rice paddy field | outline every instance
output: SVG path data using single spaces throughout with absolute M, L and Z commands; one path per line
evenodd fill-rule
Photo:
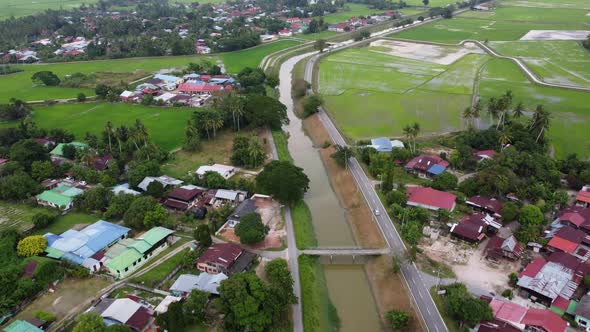
M 342 131 L 352 140 L 381 136 L 402 136 L 402 127 L 415 121 L 419 122 L 425 135 L 443 133 L 463 129 L 465 125 L 461 118 L 462 109 L 472 104 L 473 91 L 477 91 L 484 104 L 489 98 L 511 90 L 515 96 L 515 102 L 522 101 L 530 111 L 542 103 L 553 115 L 549 135 L 558 158 L 574 152 L 590 158 L 590 146 L 587 142 L 587 134 L 590 130 L 590 114 L 588 110 L 589 92 L 570 89 L 547 87 L 533 83 L 511 60 L 497 58 L 481 53 L 462 54 L 449 62 L 438 61 L 457 51 L 458 43 L 466 39 L 485 41 L 493 49 L 500 54 L 519 58 L 541 79 L 549 83 L 590 88 L 590 51 L 583 48 L 578 40 L 520 40 L 531 30 L 590 30 L 590 0 L 573 1 L 569 0 L 507 0 L 497 2 L 496 7 L 489 11 L 468 11 L 452 19 L 438 21 L 392 35 L 409 43 L 418 44 L 422 41 L 442 43 L 439 47 L 445 50 L 432 53 L 416 48 L 414 57 L 398 46 L 386 50 L 379 46 L 350 49 L 327 56 L 321 62 L 318 82 L 319 92 L 324 94 L 326 106 Z M 482 124 L 489 122 L 484 113 Z
M 172 150 L 182 145 L 184 129 L 189 116 L 198 109 L 152 107 L 139 105 L 100 103 L 84 103 L 82 104 L 63 104 L 52 106 L 38 106 L 34 107 L 33 119 L 39 127 L 48 129 L 55 128 L 62 128 L 66 129 L 75 135 L 77 139 L 83 139 L 86 132 L 100 134 L 106 123 L 110 120 L 114 126 L 133 124 L 136 119 L 140 119 L 146 127 L 153 142 L 166 150 Z M 17 123 L 2 123 L 1 126 L 13 126 Z
M 12 16 L 17 17 L 31 15 L 49 9 L 71 9 L 76 8 L 86 3 L 86 5 L 98 2 L 98 0 L 24 0 L 0 0 L 0 20 L 8 18 Z
M 228 72 L 236 73 L 246 67 L 257 67 L 263 57 L 270 53 L 299 44 L 301 42 L 290 40 L 282 40 L 237 52 L 223 53 L 213 56 L 175 56 L 120 59 L 49 64 L 40 64 L 17 66 L 25 71 L 0 77 L 0 103 L 6 103 L 11 97 L 27 101 L 37 101 L 41 100 L 75 98 L 80 91 L 89 96 L 94 95 L 94 91 L 90 89 L 68 88 L 59 86 L 55 87 L 35 86 L 31 80 L 31 76 L 36 72 L 46 70 L 53 72 L 62 78 L 66 75 L 76 73 L 130 73 L 129 77 L 146 76 L 163 69 L 182 69 L 191 62 L 198 62 L 205 58 L 213 61 L 222 60 Z

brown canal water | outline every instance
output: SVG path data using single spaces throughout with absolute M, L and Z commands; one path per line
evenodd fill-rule
M 283 128 L 289 134 L 288 145 L 289 151 L 296 165 L 303 168 L 310 180 L 310 188 L 304 199 L 311 211 L 316 236 L 320 247 L 351 247 L 356 245 L 349 225 L 346 219 L 345 212 L 332 188 L 318 150 L 304 130 L 301 120 L 294 114 L 291 90 L 292 71 L 296 63 L 309 56 L 311 54 L 304 54 L 292 58 L 283 63 L 280 69 L 280 100 L 287 108 L 290 123 Z M 340 331 L 345 332 L 356 332 L 360 331 L 371 332 L 381 330 L 378 312 L 364 269 L 361 265 L 324 265 L 324 270 L 331 300 L 337 309 L 342 324 Z

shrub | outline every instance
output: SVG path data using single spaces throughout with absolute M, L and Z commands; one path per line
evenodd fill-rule
M 56 216 L 45 212 L 40 212 L 33 215 L 32 219 L 35 229 L 41 229 L 45 228 L 51 224 L 56 220 Z

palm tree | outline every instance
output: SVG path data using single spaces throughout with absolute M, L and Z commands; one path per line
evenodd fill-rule
M 223 127 L 224 123 L 222 117 L 218 114 L 211 120 L 213 120 L 211 124 L 212 125 L 211 127 L 213 131 L 213 136 L 215 139 L 217 129 L 221 129 Z
M 534 111 L 530 126 L 533 131 L 538 133 L 535 142 L 539 142 L 539 138 L 544 140 L 544 134 L 549 126 L 551 115 L 549 112 L 544 109 L 543 105 L 538 105 Z
M 111 138 L 114 132 L 113 126 L 111 122 L 109 121 L 108 121 L 105 127 L 105 129 L 104 131 L 107 136 L 108 140 L 109 150 L 112 154 L 112 142 Z
M 148 142 L 149 134 L 146 127 L 145 128 L 144 124 L 138 119 L 137 118 L 133 128 L 135 132 L 136 136 L 139 141 L 143 143 L 144 146 L 146 146 Z
M 416 152 L 416 138 L 419 134 L 421 129 L 419 123 L 415 122 L 412 127 L 412 133 L 414 149 L 414 152 Z
M 498 121 L 496 129 L 498 129 L 500 125 L 503 125 L 505 121 L 506 115 L 506 113 L 510 107 L 512 103 L 512 99 L 513 97 L 512 92 L 511 90 L 507 90 L 505 94 L 498 100 L 497 105 L 497 110 L 499 114 L 499 121 Z
M 95 154 L 92 150 L 87 148 L 83 152 L 82 150 L 80 159 L 82 163 L 86 165 L 88 167 L 90 167 L 94 161 Z
M 466 107 L 462 114 L 463 119 L 465 120 L 469 128 L 472 128 L 473 122 L 472 123 L 473 117 L 472 109 L 469 105 L 468 107 Z
M 525 108 L 522 102 L 519 102 L 516 107 L 515 107 L 513 111 L 513 115 L 515 118 L 519 118 L 524 115 Z
M 476 120 L 476 128 L 479 129 L 479 120 L 482 108 L 481 103 L 482 102 L 478 99 L 471 111 L 471 114 L 472 118 Z
M 506 130 L 503 130 L 499 132 L 499 142 L 501 145 L 501 149 L 503 150 L 507 144 L 511 142 L 511 138 L 509 134 Z
M 493 120 L 497 120 L 498 118 L 499 113 L 498 112 L 498 102 L 495 97 L 492 97 L 488 102 L 487 110 L 486 110 Z
M 406 137 L 406 139 L 408 140 L 408 144 L 410 147 L 411 152 L 412 150 L 412 148 L 410 139 L 412 135 L 412 127 L 408 125 L 407 125 L 403 128 L 403 132 Z

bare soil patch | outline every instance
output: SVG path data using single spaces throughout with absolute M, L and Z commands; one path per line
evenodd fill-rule
M 519 40 L 585 40 L 590 33 L 590 30 L 531 30 Z
M 371 47 L 380 47 L 373 52 L 381 53 L 404 58 L 423 61 L 445 65 L 449 65 L 468 54 L 473 53 L 483 54 L 483 51 L 473 43 L 467 43 L 463 46 L 444 46 L 393 40 L 381 39 L 370 43 Z

